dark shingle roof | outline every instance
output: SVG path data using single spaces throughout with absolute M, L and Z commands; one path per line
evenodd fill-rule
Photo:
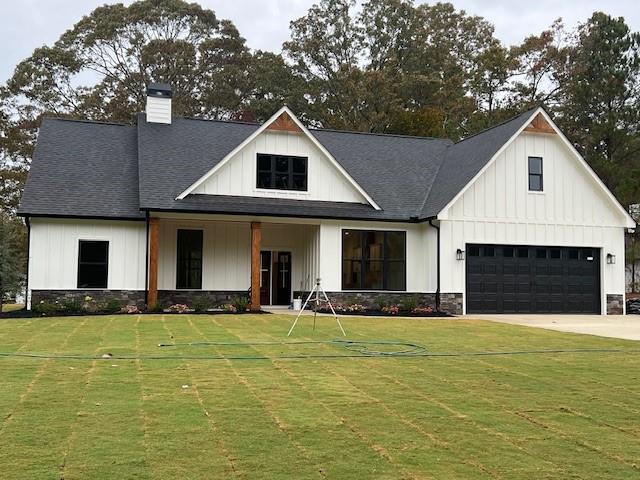
M 443 139 L 371 134 L 310 129 L 311 133 L 383 210 L 378 211 L 369 205 L 334 202 L 191 194 L 181 201 L 175 198 L 222 160 L 229 153 L 260 127 L 256 124 L 174 118 L 171 125 L 147 123 L 144 114 L 139 114 L 137 127 L 76 121 L 47 119 L 43 122 L 33 163 L 19 212 L 25 215 L 44 215 L 142 218 L 141 209 L 328 218 L 350 218 L 380 220 L 412 220 L 434 217 L 480 170 L 534 112 L 528 111 L 511 120 L 455 144 Z
M 32 163 L 18 213 L 27 215 L 145 218 L 139 209 L 136 134 L 134 127 L 124 125 L 45 118 L 42 123 Z

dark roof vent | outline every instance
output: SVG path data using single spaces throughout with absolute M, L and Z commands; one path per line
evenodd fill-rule
M 168 98 L 172 98 L 172 90 L 170 85 L 165 83 L 150 83 L 147 88 L 147 96 L 155 97 Z

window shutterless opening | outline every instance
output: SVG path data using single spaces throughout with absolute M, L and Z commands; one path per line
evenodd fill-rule
M 543 191 L 543 161 L 541 157 L 528 157 L 528 169 L 529 187 L 529 191 Z
M 176 286 L 177 289 L 202 289 L 202 284 L 203 230 L 193 230 L 179 229 L 177 232 L 177 253 Z
M 107 288 L 108 280 L 108 261 L 109 241 L 79 240 L 78 263 L 77 288 Z
M 308 157 L 287 156 L 281 155 L 257 154 L 257 172 L 256 187 L 264 189 L 292 190 L 298 191 L 307 191 L 308 161 Z

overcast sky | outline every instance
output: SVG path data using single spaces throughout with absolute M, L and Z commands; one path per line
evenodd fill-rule
M 557 17 L 562 17 L 569 28 L 586 20 L 594 10 L 602 10 L 616 16 L 623 16 L 634 31 L 640 31 L 640 9 L 636 0 L 563 0 L 538 0 L 534 2 L 521 2 L 510 0 L 450 0 L 456 7 L 484 17 L 495 25 L 497 37 L 508 45 L 517 43 L 530 34 L 537 34 L 552 23 Z M 5 81 L 11 74 L 16 64 L 39 46 L 52 43 L 83 16 L 91 12 L 95 7 L 105 3 L 119 3 L 111 0 L 0 0 L 0 82 Z M 200 4 L 215 11 L 218 17 L 231 19 L 245 38 L 250 48 L 276 51 L 280 51 L 282 42 L 287 39 L 289 22 L 303 15 L 316 0 L 199 0 Z M 132 2 L 124 0 L 125 5 Z

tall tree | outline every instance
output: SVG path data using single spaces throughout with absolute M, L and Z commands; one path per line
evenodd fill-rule
M 623 18 L 615 18 L 600 12 L 595 12 L 589 20 L 578 28 L 574 44 L 567 47 L 564 56 L 566 60 L 560 76 L 561 92 L 561 101 L 558 106 L 559 120 L 563 128 L 578 147 L 590 164 L 625 205 L 640 203 L 640 101 L 640 35 L 630 31 Z
M 23 230 L 19 224 L 19 220 L 12 218 L 5 214 L 0 213 L 0 312 L 2 312 L 2 306 L 7 296 L 16 294 L 22 286 L 24 279 L 25 256 L 24 255 L 24 240 L 22 237 Z

